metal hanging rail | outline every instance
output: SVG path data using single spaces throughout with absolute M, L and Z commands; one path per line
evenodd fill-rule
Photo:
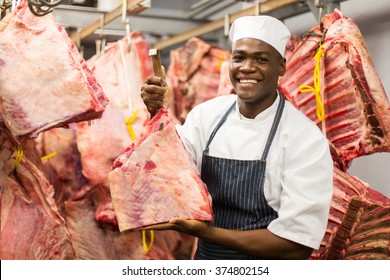
M 270 0 L 263 3 L 260 2 L 251 7 L 235 13 L 231 14 L 224 18 L 205 24 L 201 26 L 178 34 L 167 39 L 156 42 L 153 46 L 153 48 L 162 49 L 172 46 L 185 41 L 193 37 L 196 37 L 223 28 L 227 24 L 226 20 L 228 17 L 228 24 L 232 23 L 236 19 L 243 16 L 256 15 L 266 13 L 276 9 L 281 8 L 288 5 L 297 4 L 302 2 L 302 0 Z
M 105 25 L 111 22 L 117 18 L 122 16 L 122 5 L 120 5 L 112 11 L 105 14 L 103 18 L 98 20 L 87 26 L 81 30 L 73 34 L 69 37 L 76 43 L 83 39 L 92 34 L 103 25 Z M 137 14 L 150 7 L 146 5 L 142 5 L 142 2 L 146 2 L 143 0 L 127 0 L 127 14 Z

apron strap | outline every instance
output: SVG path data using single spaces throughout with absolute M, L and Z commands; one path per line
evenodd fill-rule
M 275 117 L 265 146 L 262 157 L 261 156 L 261 161 L 265 162 L 271 145 L 273 140 L 276 133 L 277 128 L 278 128 L 283 111 L 285 103 L 285 101 L 284 97 L 280 94 L 279 93 L 280 98 L 280 102 L 279 102 Z
M 207 155 L 209 151 L 209 146 L 213 139 L 219 129 L 227 119 L 229 115 L 234 108 L 236 103 L 236 99 L 227 111 L 223 116 L 217 125 L 212 132 L 207 143 L 206 147 L 204 151 Z

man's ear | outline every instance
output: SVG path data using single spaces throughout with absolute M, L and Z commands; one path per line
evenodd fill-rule
M 280 66 L 279 76 L 284 76 L 284 75 L 286 71 L 286 59 L 284 58 L 282 58 Z

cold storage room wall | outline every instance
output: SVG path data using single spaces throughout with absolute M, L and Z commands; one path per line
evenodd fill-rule
M 349 0 L 341 3 L 340 9 L 343 14 L 353 19 L 358 26 L 366 43 L 372 57 L 375 67 L 384 87 L 388 97 L 390 100 L 390 4 L 390 0 L 376 0 L 372 1 L 364 0 Z M 348 172 L 367 183 L 374 189 L 378 190 L 388 197 L 390 197 L 390 153 L 377 153 L 372 155 L 360 157 L 353 160 Z M 285 22 L 293 34 L 298 35 L 314 26 L 317 21 L 313 13 L 308 13 L 286 19 Z

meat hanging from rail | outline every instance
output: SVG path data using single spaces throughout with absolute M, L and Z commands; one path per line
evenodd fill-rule
M 286 74 L 279 79 L 279 88 L 282 94 L 322 129 L 331 143 L 334 147 L 334 158 L 342 170 L 347 170 L 350 163 L 354 158 L 379 152 L 390 152 L 390 104 L 380 79 L 376 71 L 370 54 L 359 29 L 352 19 L 345 17 L 337 8 L 333 13 L 325 15 L 322 19 L 321 23 L 312 28 L 302 41 L 293 43 L 294 50 L 289 55 Z M 315 55 L 322 46 L 321 74 L 323 77 L 321 81 L 323 105 L 325 117 L 322 123 L 315 113 L 318 107 L 315 94 L 311 90 L 302 92 L 300 86 L 307 85 L 314 88 L 313 75 L 316 64 Z
M 56 22 L 53 15 L 49 14 L 42 17 L 37 17 L 31 13 L 27 5 L 27 1 L 23 0 L 21 4 L 12 12 L 7 15 L 0 23 L 0 112 L 13 137 L 19 141 L 25 138 L 35 137 L 41 132 L 51 128 L 65 126 L 74 122 L 96 119 L 101 116 L 108 101 L 102 89 L 88 68 L 85 61 L 61 25 Z

